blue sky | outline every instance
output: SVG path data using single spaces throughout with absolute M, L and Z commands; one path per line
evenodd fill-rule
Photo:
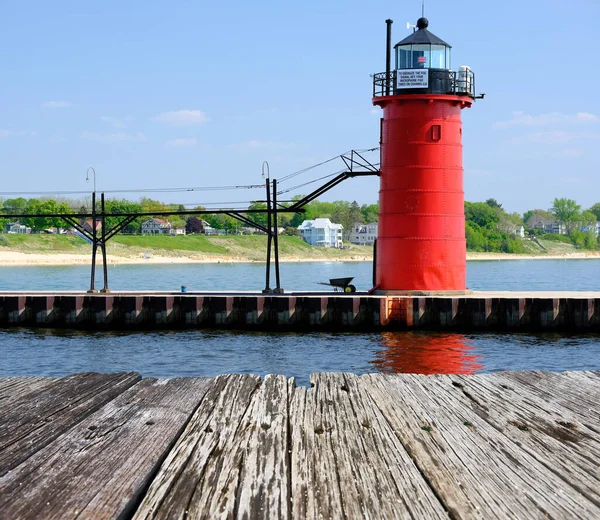
M 294 3 L 263 1 L 252 2 L 62 1 L 44 2 L 3 0 L 0 4 L 0 56 L 3 70 L 0 85 L 0 192 L 86 190 L 85 175 L 89 165 L 96 169 L 98 190 L 213 186 L 261 183 L 261 163 L 268 160 L 272 177 L 280 177 L 351 149 L 377 146 L 380 111 L 371 107 L 372 73 L 385 70 L 385 18 L 392 18 L 394 43 L 407 36 L 406 21 L 414 23 L 420 14 L 420 2 L 307 1 Z M 511 211 L 550 207 L 553 197 L 570 197 L 586 208 L 600 200 L 598 175 L 600 138 L 600 69 L 596 62 L 600 3 L 596 0 L 541 0 L 490 2 L 428 0 L 425 7 L 431 31 L 453 46 L 452 68 L 466 63 L 475 72 L 478 91 L 486 92 L 486 99 L 463 112 L 465 195 L 472 202 L 494 197 Z M 151 193 L 164 201 L 191 203 L 248 200 L 261 197 L 263 192 Z M 378 179 L 347 180 L 323 198 L 377 202 Z M 312 177 L 335 172 L 342 163 L 321 168 Z

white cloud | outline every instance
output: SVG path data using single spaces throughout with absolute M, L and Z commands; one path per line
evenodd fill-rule
M 169 140 L 164 144 L 168 147 L 191 147 L 196 146 L 197 142 L 197 138 L 179 138 L 171 140 Z
M 42 106 L 44 108 L 56 109 L 73 107 L 74 106 L 72 103 L 62 100 L 58 101 L 48 101 L 43 103 Z
M 265 150 L 273 152 L 273 151 L 290 150 L 298 147 L 293 143 L 286 143 L 271 141 L 266 141 L 253 139 L 243 142 L 229 145 L 228 148 L 238 152 L 245 152 L 255 150 Z
M 579 112 L 573 115 L 556 112 L 536 115 L 532 115 L 521 112 L 513 112 L 513 118 L 507 121 L 498 122 L 493 125 L 494 128 L 506 128 L 514 126 L 549 126 L 568 123 L 572 124 L 581 123 L 591 123 L 598 122 L 600 118 L 593 114 L 586 112 Z
M 126 124 L 134 120 L 133 116 L 118 117 L 108 116 L 101 116 L 101 120 L 108 123 L 112 125 L 116 128 L 125 128 Z
M 382 110 L 379 108 L 373 108 L 371 109 L 370 110 L 370 114 L 380 116 L 382 116 Z
M 153 119 L 156 121 L 175 126 L 186 126 L 206 123 L 208 121 L 208 117 L 200 110 L 194 110 L 184 109 L 182 110 L 166 112 L 160 114 Z
M 146 137 L 141 133 L 139 132 L 135 134 L 128 134 L 124 132 L 120 132 L 104 134 L 85 131 L 83 132 L 81 137 L 84 139 L 97 142 L 108 143 L 124 142 L 141 141 L 145 141 Z

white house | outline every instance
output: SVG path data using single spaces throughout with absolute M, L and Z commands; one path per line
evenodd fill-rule
M 180 235 L 186 235 L 186 232 L 185 227 L 181 227 L 177 226 L 178 227 L 171 227 L 169 231 L 169 235 L 173 236 Z
M 143 235 L 148 235 L 171 234 L 172 224 L 167 220 L 156 218 L 152 218 L 142 223 L 141 228 Z
M 313 246 L 339 248 L 343 247 L 342 236 L 343 225 L 332 223 L 329 218 L 317 218 L 313 220 L 305 220 L 298 228 L 300 234 L 304 241 Z
M 8 223 L 6 226 L 6 231 L 7 233 L 16 234 L 30 234 L 32 230 L 31 228 L 21 224 L 18 222 L 14 222 L 12 223 Z
M 374 222 L 373 223 L 365 224 L 355 223 L 349 235 L 349 239 L 350 243 L 358 245 L 372 245 L 377 238 L 378 232 L 378 223 Z
M 525 230 L 524 226 L 520 225 L 522 226 L 515 226 L 517 227 L 513 228 L 512 233 L 513 234 L 522 238 L 526 237 L 525 236 Z

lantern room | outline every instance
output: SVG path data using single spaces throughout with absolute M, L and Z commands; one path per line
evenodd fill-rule
M 373 97 L 412 94 L 435 94 L 468 96 L 475 99 L 475 77 L 469 66 L 460 66 L 458 71 L 451 71 L 451 46 L 432 33 L 428 29 L 429 23 L 426 18 L 420 17 L 417 22 L 415 31 L 394 46 L 395 68 L 392 70 L 391 41 L 391 20 L 387 20 L 388 26 L 388 37 L 386 59 L 386 72 L 375 74 L 373 84 Z
M 440 69 L 449 70 L 451 67 L 451 46 L 430 32 L 427 28 L 430 22 L 425 18 L 420 18 L 417 22 L 417 30 L 399 43 L 395 45 L 396 66 L 396 70 L 409 69 Z

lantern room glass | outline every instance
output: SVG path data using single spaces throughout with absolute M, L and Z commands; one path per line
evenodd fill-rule
M 422 68 L 441 69 L 450 70 L 450 48 L 443 45 L 419 44 L 409 44 L 396 47 L 396 69 L 415 69 Z

